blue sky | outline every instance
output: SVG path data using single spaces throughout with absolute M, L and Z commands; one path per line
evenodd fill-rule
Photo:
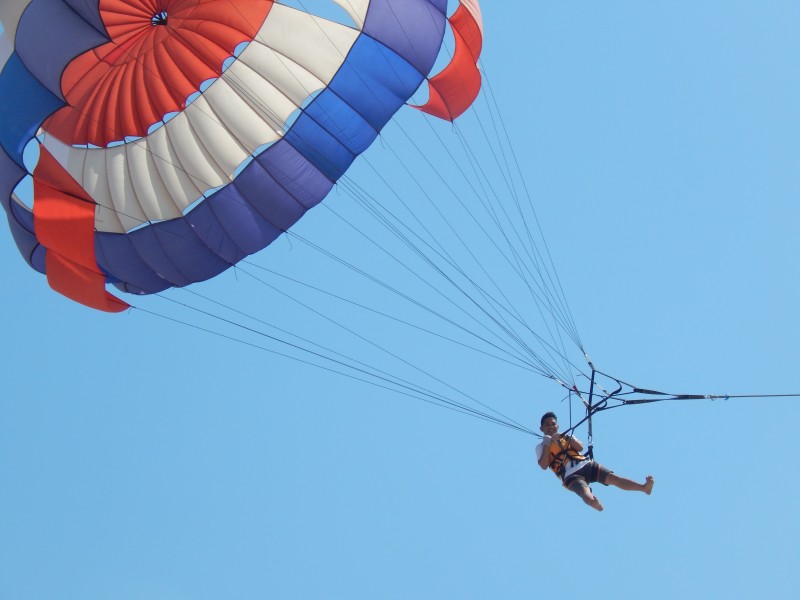
M 795 597 L 800 591 L 794 572 L 800 556 L 797 481 L 790 470 L 800 403 L 797 398 L 668 403 L 610 411 L 595 418 L 596 458 L 621 475 L 657 478 L 652 497 L 595 487 L 607 510 L 600 515 L 585 507 L 535 464 L 534 437 L 420 402 L 243 344 L 277 348 L 264 339 L 202 318 L 158 298 L 129 298 L 135 306 L 216 329 L 239 340 L 228 340 L 136 310 L 116 316 L 94 313 L 57 295 L 20 259 L 6 227 L 2 229 L 2 416 L 0 428 L 0 597 L 24 600 L 330 598 L 527 598 L 556 593 L 589 593 L 599 598 Z M 790 2 L 706 2 L 492 2 L 483 7 L 486 39 L 483 66 L 506 123 L 582 341 L 599 368 L 639 385 L 668 391 L 731 394 L 797 392 L 798 281 L 800 49 L 797 34 L 800 6 Z M 314 294 L 302 295 L 342 323 L 365 328 L 398 355 L 535 430 L 542 412 L 556 410 L 565 422 L 569 409 L 561 389 L 549 380 L 407 331 Z M 192 288 L 227 305 L 434 387 L 436 383 L 239 271 Z M 364 218 L 341 189 L 311 213 L 298 225 L 298 234 L 380 273 L 438 306 L 438 300 L 341 222 L 336 213 L 381 240 L 382 230 Z M 361 279 L 352 277 L 297 240 L 281 239 L 252 262 L 427 323 L 425 318 Z M 404 133 L 428 140 L 429 127 L 418 112 L 406 109 L 348 175 L 386 203 L 394 201 L 371 168 L 399 180 L 392 187 L 421 215 L 426 201 L 398 168 L 394 150 L 416 165 Z M 444 207 L 449 203 L 429 167 L 418 174 Z M 467 135 L 480 134 L 473 114 L 459 125 Z M 458 170 L 442 165 L 441 170 L 458 187 Z M 458 139 L 446 125 L 439 129 L 456 149 Z M 197 299 L 177 290 L 167 297 L 187 302 Z M 297 286 L 283 283 L 281 290 L 303 294 Z

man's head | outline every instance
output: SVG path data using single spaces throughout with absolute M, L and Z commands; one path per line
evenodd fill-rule
M 540 424 L 540 431 L 546 435 L 552 435 L 558 432 L 558 426 L 556 414 L 552 412 L 547 412 L 541 417 Z

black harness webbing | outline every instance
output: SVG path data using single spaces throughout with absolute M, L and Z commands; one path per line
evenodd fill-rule
M 571 407 L 570 411 L 570 427 L 562 434 L 570 437 L 577 428 L 587 422 L 588 429 L 587 451 L 582 453 L 587 459 L 593 459 L 593 417 L 596 413 L 628 405 L 638 405 L 669 401 L 720 400 L 727 400 L 733 398 L 777 398 L 800 397 L 799 393 L 775 394 L 746 394 L 736 395 L 724 394 L 720 395 L 708 394 L 673 394 L 636 386 L 596 369 L 587 355 L 584 356 L 591 370 L 588 392 L 579 390 L 577 385 L 568 385 L 563 382 L 559 382 L 564 387 L 579 397 L 586 408 L 586 416 L 575 424 L 571 423 Z M 603 388 L 603 384 L 598 381 L 598 376 L 602 377 L 611 382 L 617 388 L 610 392 Z M 560 460 L 565 450 L 556 457 Z M 584 394 L 589 398 L 584 400 Z

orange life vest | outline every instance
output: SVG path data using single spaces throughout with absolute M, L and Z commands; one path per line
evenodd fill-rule
M 580 462 L 588 459 L 587 457 L 570 447 L 567 439 L 560 437 L 557 442 L 551 442 L 550 446 L 544 450 L 549 452 L 551 459 L 549 467 L 560 479 L 564 480 L 564 474 L 569 463 L 574 462 Z

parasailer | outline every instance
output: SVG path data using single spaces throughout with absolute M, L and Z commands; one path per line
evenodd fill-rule
M 654 485 L 654 478 L 648 474 L 643 484 L 617 475 L 581 452 L 583 451 L 583 443 L 573 436 L 560 434 L 556 415 L 552 411 L 541 416 L 540 429 L 544 435 L 541 443 L 536 446 L 537 462 L 542 469 L 551 469 L 562 481 L 564 487 L 578 495 L 586 504 L 599 511 L 604 510 L 602 505 L 589 486 L 592 483 L 598 482 L 606 486 L 611 485 L 627 491 L 638 491 L 650 495 Z

